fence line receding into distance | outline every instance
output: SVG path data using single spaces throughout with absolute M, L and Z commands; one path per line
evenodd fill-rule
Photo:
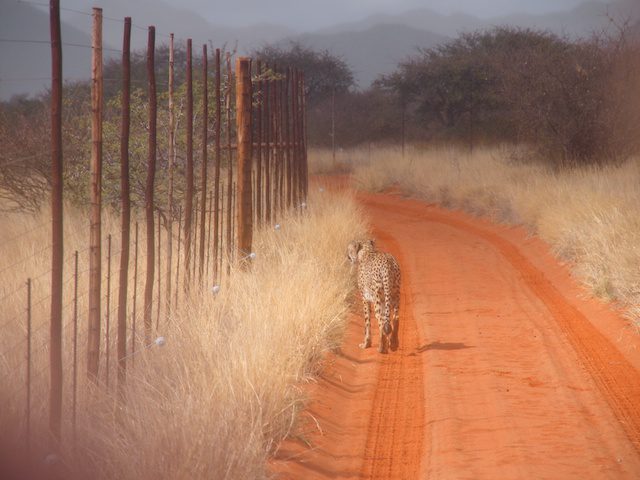
M 86 225 L 90 245 L 65 257 L 63 195 L 64 164 L 62 111 L 64 98 L 59 0 L 50 0 L 52 78 L 51 82 L 51 247 L 51 269 L 37 277 L 50 275 L 51 284 L 39 286 L 40 279 L 32 275 L 3 298 L 19 298 L 24 290 L 25 318 L 16 320 L 25 335 L 15 345 L 0 346 L 0 359 L 16 358 L 14 376 L 23 371 L 24 381 L 12 378 L 15 391 L 2 393 L 20 415 L 25 455 L 33 455 L 35 449 L 33 407 L 36 384 L 49 393 L 46 411 L 49 435 L 38 451 L 58 452 L 68 442 L 75 443 L 78 394 L 83 382 L 115 393 L 118 401 L 125 401 L 126 368 L 134 368 L 135 353 L 151 345 L 162 345 L 168 320 L 188 293 L 195 289 L 215 293 L 226 283 L 233 263 L 248 269 L 256 257 L 251 246 L 255 227 L 275 225 L 287 209 L 303 209 L 306 204 L 307 184 L 304 73 L 293 68 L 281 68 L 245 57 L 238 57 L 233 71 L 231 54 L 202 47 L 202 81 L 193 79 L 192 40 L 187 40 L 186 71 L 174 71 L 182 66 L 174 62 L 174 37 L 170 34 L 168 109 L 158 100 L 156 75 L 154 26 L 148 28 L 146 93 L 148 152 L 143 212 L 132 209 L 130 170 L 134 170 L 130 160 L 131 96 L 131 17 L 124 18 L 120 110 L 120 232 L 108 232 L 103 220 L 103 123 L 104 119 L 102 21 L 102 9 L 93 8 L 92 17 L 91 112 L 90 181 L 90 200 Z M 168 186 L 166 199 L 157 198 L 158 116 L 169 118 L 168 153 L 160 152 L 168 161 Z M 176 77 L 186 81 L 186 117 L 176 116 Z M 179 198 L 174 181 L 186 181 L 185 198 Z M 201 170 L 198 187 L 193 174 L 197 161 Z M 200 122 L 201 133 L 194 139 L 194 120 Z M 145 232 L 139 236 L 139 222 L 144 214 Z M 198 140 L 200 156 L 194 159 L 194 143 Z M 179 139 L 179 122 L 187 135 Z M 194 88 L 200 108 L 194 110 Z M 144 279 L 139 266 L 146 265 Z M 48 361 L 35 362 L 47 354 Z

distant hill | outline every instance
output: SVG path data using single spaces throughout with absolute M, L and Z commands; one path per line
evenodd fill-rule
M 145 49 L 147 41 L 147 25 L 156 26 L 156 44 L 168 43 L 168 33 L 175 33 L 177 43 L 193 37 L 195 55 L 200 55 L 202 44 L 211 42 L 215 47 L 226 45 L 243 53 L 268 42 L 272 42 L 293 34 L 293 30 L 280 26 L 263 24 L 249 27 L 233 28 L 212 25 L 195 13 L 173 7 L 159 0 L 103 0 L 94 3 L 103 6 L 103 38 L 105 59 L 120 56 L 119 50 L 122 44 L 123 20 L 126 15 L 132 17 L 132 49 Z M 46 88 L 50 83 L 50 46 L 46 43 L 16 43 L 0 42 L 0 99 L 7 99 L 16 94 L 32 94 Z M 0 38 L 48 42 L 49 38 L 49 23 L 48 8 L 10 0 L 0 0 Z M 62 42 L 90 46 L 92 22 L 86 0 L 67 0 L 62 3 Z M 91 48 L 63 46 L 63 76 L 67 79 L 90 78 Z
M 49 28 L 49 16 L 47 12 L 28 4 L 7 0 L 0 0 L 0 30 L 2 39 L 13 40 L 25 40 L 45 43 L 26 43 L 0 42 L 0 99 L 7 99 L 15 94 L 38 92 L 50 85 L 51 67 L 51 51 L 48 43 L 50 39 Z M 68 78 L 87 78 L 90 74 L 90 66 L 91 52 L 89 48 L 73 47 L 67 47 L 63 57 L 63 73 Z M 90 45 L 91 39 L 87 33 L 65 23 L 62 27 L 63 42 L 81 45 Z
M 617 19 L 628 17 L 640 18 L 640 3 L 636 0 L 615 0 L 608 2 L 591 0 L 569 10 L 550 13 L 542 15 L 524 14 L 519 14 L 483 19 L 474 16 L 459 13 L 448 15 L 441 14 L 428 8 L 414 9 L 395 15 L 381 14 L 369 16 L 361 21 L 341 24 L 318 32 L 326 35 L 352 31 L 362 31 L 379 24 L 393 24 L 402 25 L 450 37 L 455 37 L 460 33 L 500 25 L 508 25 L 547 30 L 560 34 L 566 34 L 574 36 L 583 36 L 611 25 L 606 13 Z
M 353 69 L 359 85 L 366 88 L 378 75 L 391 71 L 397 63 L 416 51 L 416 47 L 431 47 L 463 32 L 500 25 L 511 25 L 541 29 L 574 36 L 583 36 L 612 26 L 607 14 L 619 20 L 629 17 L 635 21 L 640 20 L 640 0 L 614 0 L 607 4 L 592 0 L 570 10 L 541 15 L 514 15 L 484 19 L 464 14 L 443 15 L 429 9 L 421 8 L 394 15 L 383 14 L 373 15 L 358 22 L 345 23 L 315 32 L 300 34 L 285 26 L 265 24 L 236 28 L 213 24 L 197 13 L 169 5 L 161 0 L 96 0 L 96 4 L 103 6 L 103 37 L 105 45 L 105 57 L 118 56 L 122 40 L 122 17 L 131 16 L 135 26 L 132 31 L 132 45 L 135 50 L 146 47 L 147 25 L 156 25 L 157 44 L 168 43 L 168 33 L 175 33 L 177 41 L 190 37 L 194 39 L 194 50 L 199 56 L 202 43 L 211 41 L 215 47 L 226 45 L 242 54 L 266 44 L 289 40 L 297 40 L 312 48 L 325 49 L 343 57 Z M 49 84 L 50 62 L 48 8 L 9 0 L 0 0 L 0 38 L 44 41 L 32 44 L 0 42 L 0 99 L 7 99 L 13 94 L 39 92 Z M 90 12 L 87 0 L 65 0 L 63 4 L 62 27 L 63 42 L 90 46 L 91 17 L 85 13 L 71 11 Z M 65 78 L 89 78 L 91 49 L 68 46 L 63 53 Z
M 348 31 L 333 33 L 326 33 L 304 34 L 288 38 L 315 49 L 325 49 L 344 58 L 353 70 L 357 83 L 363 87 L 367 86 L 380 75 L 394 70 L 398 62 L 403 60 L 409 55 L 415 53 L 418 47 L 432 47 L 447 40 L 445 36 L 399 24 L 378 24 L 363 30 Z
M 619 0 L 606 4 L 595 1 L 586 2 L 571 10 L 541 15 L 524 14 L 484 19 L 464 14 L 444 15 L 429 9 L 415 9 L 396 15 L 380 14 L 370 16 L 361 21 L 341 24 L 310 34 L 304 34 L 292 37 L 313 48 L 325 48 L 334 53 L 340 55 L 353 67 L 360 86 L 367 87 L 378 75 L 392 71 L 396 63 L 416 51 L 417 46 L 429 48 L 461 33 L 503 25 L 509 25 L 527 28 L 548 30 L 558 34 L 579 37 L 587 36 L 593 32 L 614 28 L 609 17 L 619 21 L 629 18 L 640 18 L 640 3 L 635 0 Z
M 136 27 L 132 29 L 132 48 L 145 48 L 147 36 L 146 27 L 154 24 L 157 34 L 156 43 L 168 43 L 168 35 L 173 32 L 177 40 L 193 39 L 194 47 L 210 41 L 216 46 L 228 45 L 233 46 L 237 43 L 240 49 L 244 51 L 265 42 L 273 42 L 295 32 L 283 26 L 264 24 L 233 28 L 210 23 L 202 16 L 189 10 L 177 8 L 160 0 L 99 0 L 95 2 L 98 6 L 102 5 L 105 18 L 103 25 L 103 38 L 106 43 L 120 46 L 122 42 L 122 19 L 126 16 L 130 16 Z M 85 15 L 67 11 L 62 11 L 63 20 L 77 26 L 90 34 L 91 23 Z M 64 5 L 71 9 L 85 11 L 89 10 L 86 0 L 65 0 Z

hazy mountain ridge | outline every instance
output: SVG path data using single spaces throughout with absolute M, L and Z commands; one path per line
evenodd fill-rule
M 7 0 L 0 0 L 1 13 L 0 18 L 0 36 L 4 39 L 37 42 L 41 43 L 0 42 L 0 99 L 7 99 L 13 94 L 42 91 L 51 82 L 47 79 L 51 76 L 51 51 L 48 42 L 50 40 L 48 12 L 42 10 L 31 5 Z M 86 78 L 90 73 L 91 49 L 79 47 L 69 47 L 63 57 L 63 71 L 66 78 Z M 79 45 L 91 45 L 91 39 L 89 34 L 71 25 L 63 25 L 63 42 Z
M 377 24 L 366 29 L 354 31 L 347 31 L 330 34 L 313 33 L 300 35 L 287 39 L 299 42 L 317 49 L 325 49 L 342 57 L 354 71 L 355 79 L 360 86 L 366 87 L 381 74 L 388 73 L 394 70 L 398 62 L 404 60 L 407 56 L 416 52 L 418 47 L 432 47 L 447 40 L 448 37 L 401 24 Z
M 592 0 L 570 10 L 543 15 L 514 15 L 484 19 L 462 13 L 446 15 L 424 8 L 410 10 L 400 14 L 374 14 L 358 22 L 346 23 L 318 31 L 300 34 L 285 26 L 269 24 L 261 24 L 238 28 L 212 24 L 197 13 L 172 6 L 160 0 L 105 0 L 96 3 L 103 5 L 103 37 L 105 45 L 105 57 L 119 56 L 118 50 L 122 43 L 122 17 L 131 15 L 134 25 L 132 32 L 132 48 L 145 49 L 147 38 L 146 25 L 156 25 L 157 44 L 168 43 L 168 33 L 174 32 L 178 42 L 190 36 L 194 41 L 194 54 L 199 55 L 202 44 L 211 42 L 214 47 L 227 45 L 241 53 L 246 53 L 265 44 L 293 40 L 315 49 L 326 49 L 343 57 L 353 69 L 360 86 L 365 87 L 380 74 L 393 70 L 395 64 L 415 52 L 417 47 L 431 47 L 462 32 L 506 24 L 543 29 L 574 36 L 583 36 L 612 25 L 606 15 L 607 9 L 604 3 Z M 12 94 L 37 92 L 47 85 L 46 78 L 50 76 L 50 50 L 47 44 L 14 44 L 0 43 L 0 81 L 0 99 L 8 99 Z M 48 9 L 8 0 L 0 0 L 0 37 L 33 40 L 49 40 Z M 86 0 L 64 0 L 62 8 L 87 12 L 83 14 L 67 10 L 62 11 L 62 28 L 63 42 L 90 45 L 91 18 Z M 88 78 L 90 71 L 90 48 L 67 47 L 64 51 L 64 78 Z M 635 0 L 615 0 L 609 8 L 610 14 L 620 21 L 628 11 L 640 20 L 640 3 Z M 15 80 L 24 78 L 46 80 Z
M 462 13 L 457 13 L 449 15 L 442 14 L 428 8 L 413 9 L 396 15 L 382 14 L 371 15 L 360 21 L 340 24 L 327 29 L 318 30 L 317 34 L 331 35 L 347 31 L 363 31 L 377 24 L 402 24 L 411 27 L 450 37 L 454 37 L 460 33 L 500 25 L 512 25 L 527 28 L 535 28 L 553 31 L 554 33 L 582 36 L 610 25 L 607 12 L 617 20 L 624 18 L 629 14 L 634 18 L 640 18 L 640 3 L 633 0 L 614 0 L 609 2 L 587 1 L 572 9 L 540 15 L 528 14 L 515 14 L 484 19 Z
M 326 49 L 343 57 L 353 68 L 358 84 L 363 87 L 368 86 L 378 75 L 391 72 L 399 61 L 416 52 L 416 47 L 430 48 L 461 33 L 503 25 L 512 25 L 521 27 L 548 30 L 558 34 L 576 37 L 589 35 L 594 31 L 614 28 L 606 12 L 613 18 L 622 21 L 630 12 L 640 19 L 640 7 L 631 0 L 617 0 L 608 6 L 598 1 L 589 1 L 570 10 L 543 15 L 521 14 L 485 19 L 461 13 L 444 15 L 427 8 L 411 10 L 397 15 L 379 14 L 370 16 L 359 22 L 346 23 L 312 33 L 301 34 L 287 39 L 298 41 L 310 47 Z

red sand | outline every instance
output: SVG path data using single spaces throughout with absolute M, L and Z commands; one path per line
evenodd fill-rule
M 341 351 L 328 356 L 321 379 L 308 389 L 310 400 L 296 435 L 284 441 L 270 467 L 282 479 L 368 478 L 389 479 L 640 479 L 640 342 L 625 320 L 589 295 L 550 254 L 546 245 L 520 228 L 509 228 L 393 195 L 359 195 L 360 200 L 371 219 L 378 245 L 398 257 L 403 274 L 400 326 L 400 349 L 387 355 L 377 354 L 377 331 L 373 322 L 374 347 L 363 351 L 357 347 L 364 333 L 359 305 L 354 310 Z

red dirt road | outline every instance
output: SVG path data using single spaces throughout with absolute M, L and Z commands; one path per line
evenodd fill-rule
M 321 379 L 309 389 L 310 402 L 297 433 L 282 444 L 270 466 L 280 478 L 303 479 L 356 478 L 397 479 L 640 479 L 640 340 L 621 317 L 587 295 L 538 239 L 527 238 L 523 229 L 499 227 L 471 217 L 391 195 L 361 195 L 360 199 L 371 220 L 379 247 L 396 255 L 403 273 L 400 325 L 400 349 L 385 356 L 377 353 L 377 330 L 373 321 L 373 347 L 363 352 L 357 346 L 363 335 L 363 322 L 359 306 L 352 316 L 342 348 L 328 357 Z

